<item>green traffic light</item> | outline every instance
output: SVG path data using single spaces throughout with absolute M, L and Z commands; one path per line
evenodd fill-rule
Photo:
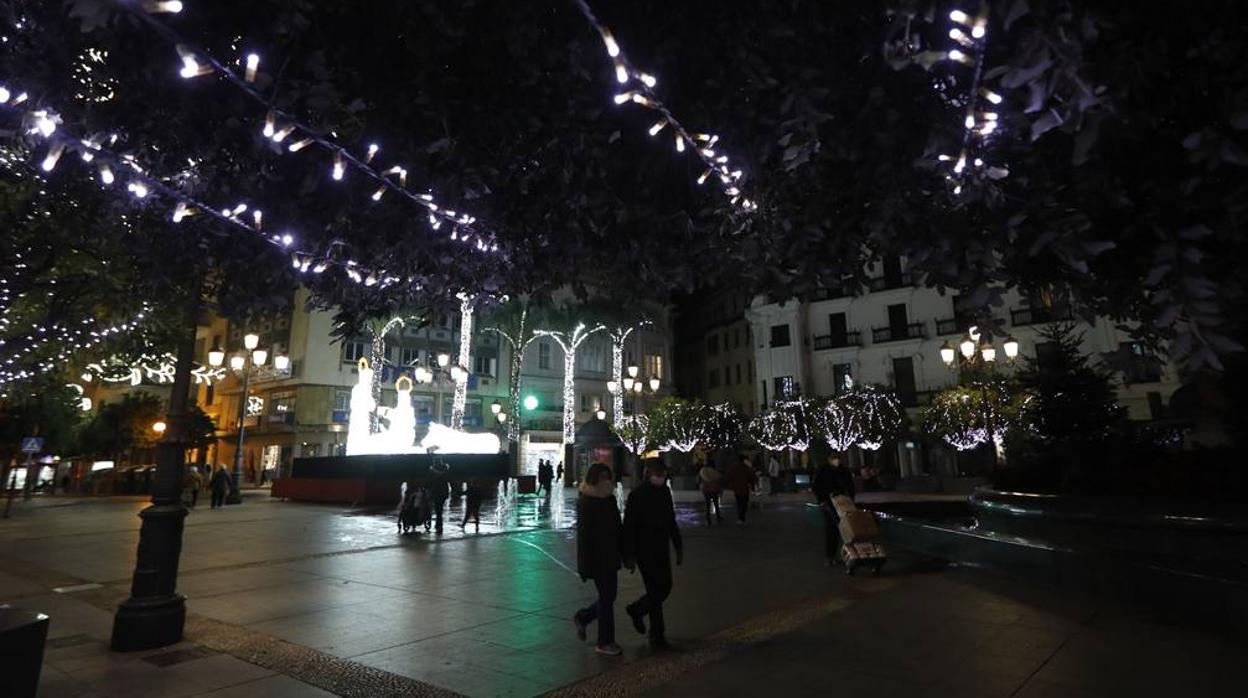
M 523 403 L 523 407 L 527 410 L 532 411 L 538 408 L 539 402 L 535 395 L 529 395 L 524 398 Z

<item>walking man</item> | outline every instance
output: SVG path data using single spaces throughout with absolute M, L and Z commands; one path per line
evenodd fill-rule
M 733 491 L 737 508 L 738 524 L 745 525 L 748 510 L 750 493 L 757 482 L 757 476 L 746 457 L 742 456 L 737 462 L 730 466 L 727 476 L 727 487 Z
M 223 506 L 226 495 L 231 485 L 231 481 L 230 476 L 224 464 L 220 464 L 211 477 L 211 501 L 210 508 L 214 509 Z
M 601 655 L 618 656 L 621 652 L 614 635 L 614 603 L 618 589 L 618 571 L 621 565 L 621 527 L 619 510 L 613 492 L 614 478 L 610 468 L 602 463 L 594 463 L 587 471 L 584 482 L 580 484 L 577 505 L 577 571 L 583 582 L 592 580 L 598 593 L 598 599 L 589 606 L 578 610 L 573 617 L 578 639 L 586 640 L 588 624 L 598 622 L 596 650 Z
M 852 499 L 855 494 L 853 478 L 848 468 L 842 467 L 839 454 L 830 454 L 825 463 L 818 468 L 812 483 L 812 491 L 820 507 L 825 526 L 825 554 L 828 567 L 840 562 L 839 515 L 831 501 L 833 497 L 843 495 Z
M 672 590 L 672 574 L 670 549 L 674 549 L 677 566 L 683 563 L 683 547 L 681 535 L 676 522 L 671 492 L 666 485 L 667 473 L 661 461 L 652 458 L 645 467 L 646 481 L 630 493 L 626 503 L 624 519 L 624 540 L 625 564 L 631 569 L 635 566 L 640 569 L 646 593 L 625 609 L 638 633 L 646 633 L 645 618 L 649 616 L 649 641 L 652 649 L 667 649 L 662 605 Z
M 548 461 L 539 461 L 538 471 L 539 493 L 545 496 L 550 496 L 551 492 L 552 468 Z
M 445 462 L 435 456 L 434 462 L 430 467 L 431 476 L 429 482 L 429 486 L 434 512 L 436 534 L 440 536 L 443 532 L 443 519 L 445 506 L 449 495 L 449 481 L 448 477 L 449 467 Z M 430 530 L 428 520 L 426 526 L 426 531 Z
M 203 488 L 203 479 L 197 467 L 193 465 L 189 465 L 187 469 L 187 474 L 183 485 L 189 496 L 189 507 L 193 509 L 196 506 L 199 494 L 199 490 Z

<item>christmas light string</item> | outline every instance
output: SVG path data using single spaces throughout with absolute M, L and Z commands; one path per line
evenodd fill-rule
M 262 134 L 277 144 L 286 144 L 287 152 L 294 153 L 312 146 L 320 147 L 332 157 L 330 176 L 335 182 L 344 180 L 348 165 L 378 186 L 370 198 L 379 202 L 387 191 L 392 192 L 424 209 L 431 227 L 434 231 L 449 223 L 451 240 L 474 246 L 478 252 L 499 252 L 499 247 L 495 235 L 475 229 L 476 217 L 440 206 L 430 193 L 414 193 L 406 187 L 407 170 L 399 164 L 382 171 L 370 164 L 381 148 L 375 143 L 369 144 L 364 157 L 359 157 L 334 140 L 333 134 L 326 134 L 303 123 L 290 113 L 272 106 L 271 102 L 253 86 L 260 62 L 259 53 L 249 53 L 242 61 L 246 67 L 242 76 L 204 49 L 192 45 L 166 24 L 151 15 L 160 12 L 176 14 L 182 10 L 155 9 L 151 2 L 138 7 L 132 0 L 116 0 L 164 39 L 175 46 L 182 62 L 181 76 L 188 79 L 215 73 L 267 110 Z
M 60 362 L 69 359 L 70 344 L 75 351 L 91 349 L 113 336 L 136 329 L 150 310 L 150 306 L 143 304 L 143 309 L 130 320 L 112 325 L 90 329 L 79 327 L 66 326 L 60 323 L 52 323 L 48 325 L 35 325 L 30 334 L 19 338 L 0 339 L 0 349 L 4 349 L 9 355 L 0 362 L 0 386 L 33 378 L 62 367 L 49 359 L 33 368 L 13 368 L 16 364 L 54 342 L 60 347 L 54 358 Z M 81 325 L 88 325 L 95 322 L 95 317 L 82 320 Z M 16 344 L 21 348 L 17 349 L 10 348 Z
M 1003 101 L 1001 95 L 982 85 L 987 41 L 988 10 L 986 3 L 978 16 L 973 17 L 960 10 L 951 10 L 949 17 L 953 24 L 947 35 L 957 45 L 944 54 L 949 60 L 972 69 L 970 86 L 966 96 L 961 147 L 957 155 L 942 154 L 938 156 L 940 162 L 951 163 L 946 179 L 952 186 L 952 194 L 960 195 L 966 175 L 981 173 L 991 179 L 1001 179 L 1009 175 L 1007 168 L 986 164 L 980 154 L 983 145 L 998 127 L 999 115 L 995 108 Z
M 331 267 L 341 267 L 348 278 L 366 286 L 378 285 L 384 287 L 400 281 L 383 270 L 369 268 L 342 256 L 342 242 L 331 243 L 324 254 L 290 249 L 296 240 L 289 232 L 281 234 L 268 234 L 263 231 L 263 213 L 244 202 L 219 208 L 194 197 L 168 182 L 168 178 L 155 176 L 130 153 L 120 153 L 105 146 L 103 142 L 116 143 L 116 135 L 104 139 L 67 133 L 61 115 L 53 109 L 42 107 L 23 112 L 21 132 L 30 137 L 41 137 L 48 145 L 39 168 L 45 175 L 53 172 L 65 155 L 77 153 L 83 162 L 93 164 L 102 186 L 110 187 L 120 179 L 124 179 L 126 190 L 135 200 L 150 201 L 157 195 L 174 201 L 171 217 L 172 222 L 179 223 L 189 216 L 202 214 L 231 229 L 253 235 L 291 255 L 291 263 L 297 271 L 319 274 Z M 0 106 L 15 107 L 27 102 L 25 91 L 14 97 L 8 87 L 0 90 Z
M 672 129 L 676 152 L 682 153 L 689 149 L 704 163 L 705 169 L 696 182 L 702 184 L 713 176 L 732 204 L 747 212 L 757 210 L 757 203 L 744 196 L 740 187 L 743 171 L 730 166 L 728 156 L 715 150 L 718 135 L 703 133 L 691 133 L 675 116 L 654 91 L 658 79 L 650 74 L 636 69 L 623 52 L 613 34 L 596 16 L 585 0 L 574 0 L 581 13 L 600 35 L 609 58 L 614 66 L 616 82 L 627 91 L 616 94 L 613 101 L 618 105 L 633 103 L 657 112 L 661 117 L 649 128 L 649 134 L 655 138 L 668 127 Z

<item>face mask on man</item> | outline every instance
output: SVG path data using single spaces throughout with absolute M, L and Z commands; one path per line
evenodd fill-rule
M 666 478 L 662 476 L 650 476 L 648 481 L 653 485 L 658 486 L 662 486 L 666 483 Z

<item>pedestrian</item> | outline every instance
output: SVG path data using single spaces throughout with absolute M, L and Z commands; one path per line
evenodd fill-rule
M 450 493 L 450 489 L 448 476 L 449 466 L 442 460 L 435 456 L 434 461 L 430 468 L 429 493 L 432 501 L 434 525 L 436 534 L 441 535 L 443 531 L 443 522 L 445 506 Z M 430 521 L 426 520 L 425 526 L 427 533 L 430 528 Z
M 224 464 L 219 464 L 217 469 L 213 474 L 211 480 L 211 503 L 210 508 L 214 509 L 223 506 L 226 495 L 231 485 L 231 478 Z
M 751 490 L 757 482 L 757 476 L 747 458 L 743 456 L 729 468 L 727 475 L 727 487 L 733 491 L 735 499 L 739 526 L 745 524 L 749 503 L 749 497 Z
M 598 622 L 596 652 L 609 656 L 619 656 L 622 651 L 615 641 L 614 626 L 614 603 L 618 589 L 618 571 L 621 565 L 621 551 L 623 543 L 619 509 L 613 493 L 614 478 L 611 469 L 603 463 L 593 463 L 578 489 L 577 512 L 577 571 L 583 582 L 592 580 L 599 595 L 594 603 L 577 611 L 573 618 L 578 638 L 584 642 L 588 624 Z
M 560 461 L 557 468 L 556 475 L 556 481 L 558 481 L 563 488 L 564 484 L 564 466 L 562 461 Z
M 461 524 L 461 530 L 465 528 L 471 518 L 474 522 L 476 531 L 479 532 L 480 519 L 480 512 L 483 496 L 482 490 L 476 478 L 469 478 L 465 484 L 465 511 L 464 518 Z
M 184 490 L 189 496 L 189 507 L 193 509 L 196 506 L 199 492 L 203 485 L 203 478 L 197 467 L 190 464 L 187 468 L 187 473 L 183 485 Z
M 772 494 L 779 492 L 780 464 L 778 460 L 773 457 L 769 459 L 767 467 L 767 474 L 770 484 L 769 493 Z
M 713 508 L 716 522 L 722 523 L 721 499 L 723 486 L 722 474 L 709 463 L 704 463 L 702 468 L 698 472 L 699 486 L 706 504 L 706 518 L 708 526 L 712 524 L 712 510 Z
M 853 478 L 849 469 L 842 466 L 839 454 L 829 454 L 824 464 L 819 467 L 812 482 L 812 492 L 819 504 L 825 527 L 825 550 L 826 564 L 831 567 L 840 561 L 839 515 L 832 501 L 834 496 L 847 496 L 852 500 L 855 494 Z
M 645 590 L 643 596 L 625 608 L 635 628 L 641 634 L 647 633 L 646 617 L 649 616 L 649 641 L 652 649 L 667 649 L 662 605 L 672 590 L 672 574 L 670 550 L 674 549 L 677 566 L 683 563 L 683 543 L 676 520 L 671 490 L 666 486 L 667 474 L 665 466 L 657 459 L 650 459 L 646 465 L 644 482 L 629 494 L 625 509 L 623 529 L 625 564 L 631 571 L 634 566 L 640 570 Z
M 553 470 L 548 461 L 540 461 L 538 470 L 539 494 L 544 493 L 545 496 L 550 496 L 551 492 L 551 483 L 553 476 Z

